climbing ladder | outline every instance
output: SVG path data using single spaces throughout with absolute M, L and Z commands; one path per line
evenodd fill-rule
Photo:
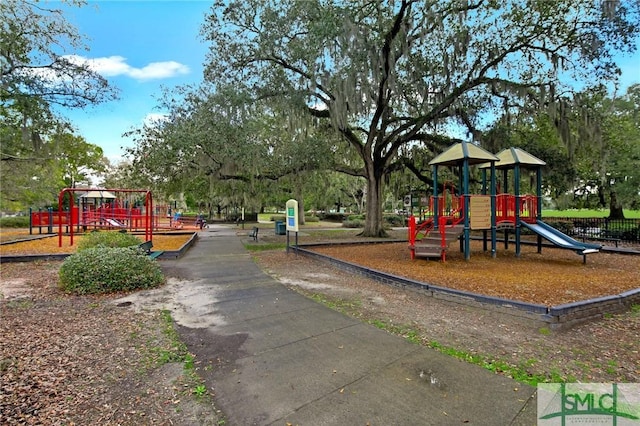
M 409 223 L 409 248 L 411 251 L 411 258 L 422 257 L 438 257 L 445 262 L 446 258 L 446 253 L 449 249 L 451 242 L 459 240 L 464 230 L 463 226 L 460 219 L 456 220 L 451 217 L 440 217 L 438 229 L 434 230 L 434 221 L 430 219 L 417 225 L 415 217 L 411 216 Z
M 442 208 L 447 200 L 447 193 L 445 192 L 439 199 L 438 208 L 440 213 L 438 217 L 438 226 L 435 230 L 435 223 L 432 218 L 417 224 L 414 216 L 409 217 L 409 227 L 408 232 L 409 248 L 411 252 L 411 259 L 418 257 L 434 258 L 439 257 L 442 261 L 446 261 L 446 253 L 449 249 L 451 242 L 459 240 L 464 231 L 463 221 L 464 201 L 464 197 L 450 197 L 448 202 L 450 206 L 446 210 Z
M 432 233 L 415 242 L 413 246 L 413 252 L 415 257 L 423 257 L 430 258 L 437 257 L 444 261 L 446 260 L 446 253 L 449 249 L 450 244 L 454 241 L 458 241 L 463 232 L 463 225 L 459 224 L 444 227 L 439 229 L 439 232 Z

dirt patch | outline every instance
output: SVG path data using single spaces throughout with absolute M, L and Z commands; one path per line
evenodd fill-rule
M 29 297 L 32 291 L 31 288 L 27 284 L 27 279 L 20 277 L 4 280 L 0 280 L 0 300 L 4 299 L 7 300 L 18 299 L 22 298 Z
M 171 352 L 173 343 L 163 332 L 159 311 L 140 311 L 119 307 L 113 302 L 118 296 L 85 297 L 71 296 L 60 292 L 56 285 L 60 262 L 2 263 L 1 276 L 2 289 L 19 287 L 20 298 L 0 299 L 0 337 L 0 424 L 80 424 L 125 425 L 153 424 L 164 425 L 217 424 L 220 416 L 210 403 L 210 394 L 199 398 L 192 394 L 193 384 L 185 372 L 183 363 L 160 361 L 162 357 Z M 7 283 L 21 283 L 11 287 Z

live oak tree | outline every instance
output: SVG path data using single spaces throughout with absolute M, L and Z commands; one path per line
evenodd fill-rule
M 63 133 L 52 136 L 52 142 L 54 151 L 52 155 L 54 159 L 65 187 L 70 187 L 74 188 L 79 184 L 92 187 L 92 179 L 94 179 L 106 171 L 109 164 L 108 160 L 104 157 L 104 153 L 101 147 L 87 142 L 83 137 L 68 133 Z
M 546 161 L 543 171 L 543 191 L 552 198 L 560 209 L 573 208 L 609 208 L 609 218 L 623 218 L 623 208 L 637 209 L 640 204 L 640 180 L 637 167 L 640 162 L 640 84 L 634 84 L 628 88 L 624 94 L 610 94 L 605 86 L 593 87 L 562 97 L 560 101 L 562 107 L 551 113 L 547 111 L 529 112 L 512 116 L 506 121 L 504 117 L 483 135 L 483 140 L 489 149 L 495 152 L 503 148 L 515 145 Z
M 441 150 L 448 140 L 440 134 L 462 126 L 471 138 L 480 138 L 482 127 L 501 111 L 518 109 L 535 96 L 540 107 L 553 109 L 558 94 L 573 90 L 570 85 L 616 77 L 618 70 L 612 58 L 616 50 L 632 50 L 638 30 L 638 2 L 569 0 L 560 2 L 546 1 L 442 0 L 353 1 L 287 0 L 216 1 L 201 32 L 211 44 L 205 78 L 214 85 L 231 84 L 253 93 L 254 97 L 286 99 L 292 109 L 324 120 L 362 160 L 358 169 L 337 165 L 335 169 L 365 177 L 367 217 L 363 235 L 372 236 L 383 235 L 381 203 L 385 176 L 399 166 L 395 163 L 400 147 L 422 143 L 433 152 Z
M 92 180 L 98 179 L 108 166 L 108 161 L 104 156 L 102 148 L 96 145 L 88 143 L 84 138 L 63 130 L 44 139 L 38 149 L 37 157 L 31 156 L 29 161 L 10 161 L 11 167 L 6 167 L 2 162 L 2 190 L 0 200 L 0 210 L 21 210 L 28 206 L 42 207 L 49 205 L 55 201 L 61 188 L 66 187 L 75 187 L 79 184 L 92 186 Z
M 294 196 L 304 201 L 305 176 L 312 171 L 320 168 L 331 159 L 330 144 L 317 142 L 322 138 L 330 137 L 310 122 L 300 127 L 300 119 L 291 119 L 275 101 L 263 102 L 250 101 L 243 93 L 229 87 L 211 91 L 204 85 L 198 88 L 182 88 L 177 92 L 167 93 L 162 107 L 171 113 L 161 121 L 134 131 L 136 143 L 129 153 L 132 163 L 149 181 L 153 187 L 169 197 L 188 191 L 206 204 L 214 204 L 218 209 L 243 207 L 258 211 L 268 199 L 283 205 L 285 200 Z M 300 201 L 299 207 L 303 218 L 304 202 Z
M 542 170 L 542 191 L 554 200 L 558 208 L 563 209 L 573 207 L 568 199 L 568 194 L 572 192 L 576 185 L 577 174 L 575 156 L 570 155 L 569 143 L 562 140 L 561 133 L 555 124 L 557 113 L 550 115 L 547 111 L 525 112 L 516 116 L 511 116 L 508 122 L 499 122 L 483 136 L 487 148 L 494 153 L 509 147 L 518 147 L 545 161 L 546 165 Z M 529 171 L 531 193 L 535 193 L 535 183 L 533 172 Z
M 0 19 L 2 27 L 0 34 L 0 54 L 1 74 L 0 95 L 3 116 L 12 113 L 21 115 L 22 119 L 21 124 L 24 137 L 36 143 L 40 133 L 47 133 L 49 129 L 42 125 L 43 114 L 51 121 L 56 117 L 51 107 L 81 108 L 112 99 L 116 93 L 107 80 L 93 70 L 86 64 L 74 60 L 74 55 L 87 49 L 83 38 L 72 25 L 67 22 L 61 9 L 51 8 L 37 1 L 9 1 L 0 3 Z M 82 1 L 73 1 L 71 4 L 82 5 Z
M 595 192 L 598 207 L 609 207 L 609 219 L 624 219 L 623 206 L 635 209 L 640 207 L 640 173 L 637 168 L 640 163 L 640 85 L 636 84 L 630 87 L 622 96 L 614 98 L 609 97 L 603 88 L 580 92 L 571 101 L 571 125 L 575 139 L 575 154 L 579 180 L 575 186 L 583 193 Z
M 170 113 L 164 119 L 131 132 L 135 137 L 135 146 L 127 152 L 133 167 L 146 178 L 152 188 L 159 191 L 169 198 L 174 198 L 187 190 L 199 199 L 215 205 L 219 209 L 243 205 L 252 198 L 250 194 L 260 184 L 250 179 L 261 167 L 262 149 L 248 130 L 252 127 L 252 113 L 250 104 L 242 101 L 242 95 L 229 90 L 221 90 L 213 95 L 204 86 L 199 88 L 182 87 L 171 93 L 166 93 L 161 106 Z
M 106 80 L 87 65 L 74 60 L 74 55 L 86 49 L 83 38 L 65 18 L 63 11 L 49 3 L 22 0 L 0 2 L 0 114 L 0 164 L 3 176 L 20 174 L 23 182 L 35 181 L 50 182 L 43 168 L 53 159 L 52 136 L 70 131 L 70 123 L 57 112 L 60 108 L 81 108 L 113 99 L 116 93 Z M 5 201 L 16 198 L 5 194 L 5 190 L 12 189 L 3 184 L 1 199 Z M 83 1 L 68 1 L 71 5 L 82 6 Z M 31 199 L 27 196 L 23 201 L 27 204 Z

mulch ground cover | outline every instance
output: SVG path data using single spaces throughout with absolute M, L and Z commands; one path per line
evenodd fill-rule
M 37 236 L 29 236 L 28 232 L 12 231 L 2 231 L 3 243 L 0 247 L 0 256 L 21 255 L 75 253 L 78 244 L 82 238 L 82 234 L 74 235 L 74 244 L 70 245 L 70 236 L 63 236 L 62 241 L 62 246 L 58 246 L 59 240 L 58 236 L 30 239 L 26 241 L 14 242 L 9 241 L 32 238 Z M 189 234 L 159 235 L 153 235 L 153 250 L 170 251 L 179 250 L 194 234 L 188 233 Z M 144 241 L 144 235 L 137 236 L 142 244 Z
M 536 247 L 523 246 L 520 257 L 516 257 L 513 245 L 508 251 L 499 246 L 496 258 L 492 258 L 489 252 L 482 252 L 482 242 L 472 241 L 470 261 L 465 261 L 462 253 L 454 249 L 448 253 L 446 262 L 423 259 L 411 260 L 406 243 L 376 244 L 316 247 L 314 251 L 373 269 L 440 286 L 508 299 L 552 306 L 604 296 L 617 294 L 640 287 L 640 256 L 600 253 L 589 255 L 586 264 L 582 264 L 582 258 L 572 251 L 553 248 L 543 248 L 542 253 L 537 253 Z

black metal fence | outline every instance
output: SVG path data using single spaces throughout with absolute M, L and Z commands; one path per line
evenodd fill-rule
M 547 223 L 560 231 L 574 238 L 579 239 L 607 240 L 616 242 L 618 241 L 634 243 L 640 243 L 640 219 L 618 219 L 596 218 L 565 218 L 545 217 L 543 222 Z

